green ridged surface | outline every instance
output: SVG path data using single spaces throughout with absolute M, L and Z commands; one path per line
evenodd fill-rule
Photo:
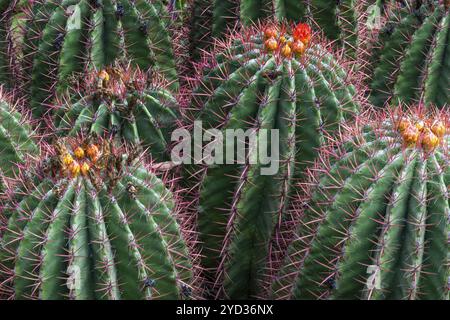
M 0 97 L 0 173 L 1 177 L 0 182 L 0 191 L 2 188 L 4 178 L 13 178 L 18 174 L 19 170 L 18 165 L 23 164 L 28 156 L 34 157 L 39 155 L 39 149 L 33 141 L 32 136 L 32 131 L 31 127 L 24 119 L 18 110 L 16 110 L 11 106 L 9 102 Z
M 40 0 L 33 3 L 26 10 L 30 12 L 24 26 L 22 49 L 23 53 L 18 62 L 22 69 L 24 90 L 30 97 L 30 104 L 35 116 L 40 116 L 48 111 L 48 107 L 55 92 L 62 92 L 70 86 L 76 75 L 94 67 L 100 69 L 113 64 L 116 59 L 131 62 L 144 70 L 155 67 L 170 83 L 170 89 L 178 90 L 178 80 L 171 36 L 164 19 L 168 14 L 163 6 L 142 0 L 135 1 L 119 0 L 102 0 L 93 2 L 85 0 L 44 1 Z
M 11 283 L 6 282 L 2 284 L 11 287 L 15 299 L 41 299 L 48 300 L 71 299 L 81 300 L 94 299 L 190 299 L 192 280 L 192 268 L 187 247 L 181 235 L 180 227 L 174 216 L 174 199 L 161 180 L 143 168 L 133 166 L 124 168 L 124 173 L 113 183 L 105 178 L 95 188 L 90 179 L 83 176 L 76 178 L 45 179 L 17 204 L 8 210 L 10 218 L 1 241 L 0 259 L 3 271 L 14 272 L 15 276 Z M 131 192 L 130 185 L 136 190 Z M 11 259 L 15 254 L 16 260 Z
M 142 91 L 132 90 L 128 91 L 124 97 L 119 96 L 94 94 L 80 97 L 70 105 L 66 105 L 58 111 L 58 116 L 55 123 L 60 135 L 76 136 L 81 133 L 107 137 L 113 136 L 120 142 L 126 142 L 140 146 L 151 154 L 155 161 L 168 161 L 170 157 L 169 147 L 172 132 L 176 127 L 176 123 L 179 117 L 177 103 L 174 97 L 166 90 L 154 88 Z
M 426 156 L 421 149 L 413 148 L 404 149 L 398 133 L 392 130 L 392 125 L 388 120 L 376 134 L 370 127 L 366 128 L 362 136 L 339 144 L 340 150 L 335 152 L 329 167 L 319 168 L 320 172 L 302 222 L 290 247 L 287 256 L 273 285 L 273 297 L 279 299 L 448 299 L 449 254 L 448 241 L 450 204 L 449 199 L 450 170 L 448 148 L 450 141 L 448 136 L 443 141 L 443 145 Z
M 358 15 L 358 9 L 354 0 L 343 0 L 338 4 L 334 1 L 324 0 L 314 0 L 308 1 L 300 0 L 195 0 L 192 7 L 191 18 L 191 30 L 190 37 L 191 57 L 196 60 L 201 57 L 201 50 L 207 49 L 212 43 L 214 38 L 221 38 L 225 37 L 229 28 L 233 28 L 238 21 L 247 28 L 261 21 L 271 21 L 308 22 L 308 17 L 312 17 L 327 37 L 331 40 L 337 40 L 344 45 L 349 56 L 355 57 L 358 31 L 357 21 Z
M 280 169 L 275 175 L 260 175 L 260 169 L 267 166 L 260 163 L 249 165 L 214 165 L 209 168 L 201 185 L 198 219 L 203 266 L 210 282 L 217 278 L 217 286 L 208 288 L 215 294 L 235 299 L 253 298 L 258 295 L 265 268 L 270 239 L 285 215 L 293 182 L 302 176 L 306 167 L 316 156 L 316 150 L 324 139 L 324 132 L 335 130 L 341 122 L 351 118 L 358 109 L 353 86 L 346 79 L 346 74 L 331 55 L 315 44 L 308 49 L 303 60 L 278 58 L 266 53 L 259 34 L 244 44 L 238 42 L 224 53 L 217 55 L 218 65 L 205 72 L 202 85 L 196 89 L 192 109 L 199 109 L 195 119 L 202 121 L 203 129 L 216 128 L 221 130 L 232 129 L 279 129 L 280 139 Z M 197 168 L 187 168 L 192 174 Z
M 402 101 L 406 103 L 412 103 L 424 98 L 427 105 L 432 105 L 442 108 L 450 103 L 450 53 L 449 49 L 450 29 L 450 17 L 448 11 L 440 6 L 434 8 L 424 3 L 420 8 L 406 8 L 389 14 L 387 24 L 378 44 L 381 48 L 372 62 L 376 66 L 372 76 L 371 85 L 371 102 L 379 107 L 384 106 L 389 100 Z

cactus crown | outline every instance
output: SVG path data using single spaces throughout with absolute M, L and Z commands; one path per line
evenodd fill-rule
M 423 107 L 393 115 L 386 113 L 373 119 L 361 118 L 359 125 L 352 127 L 332 146 L 323 148 L 320 160 L 312 171 L 312 178 L 305 188 L 310 191 L 310 195 L 299 200 L 299 207 L 307 208 L 301 213 L 302 219 L 279 273 L 273 282 L 273 296 L 277 298 L 316 299 L 448 299 L 448 233 L 450 206 L 449 199 L 450 167 L 449 149 L 450 143 L 448 111 L 425 113 Z

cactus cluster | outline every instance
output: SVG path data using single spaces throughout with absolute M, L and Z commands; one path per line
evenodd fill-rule
M 114 147 L 110 141 L 89 139 L 65 138 L 57 142 L 50 152 L 49 159 L 38 168 L 39 183 L 33 184 L 24 180 L 28 193 L 11 203 L 4 211 L 10 217 L 3 236 L 0 254 L 0 269 L 7 278 L 2 289 L 14 299 L 189 299 L 192 292 L 192 272 L 187 247 L 181 235 L 180 225 L 176 221 L 175 197 L 154 173 L 134 159 L 123 156 L 129 153 Z
M 401 115 L 390 116 L 389 113 L 370 121 L 363 119 L 333 146 L 324 149 L 321 162 L 311 180 L 310 196 L 303 200 L 307 208 L 284 262 L 272 286 L 272 293 L 274 298 L 308 299 L 448 299 L 448 236 L 450 205 L 449 198 L 450 170 L 449 153 L 450 141 L 448 112 L 425 112 L 415 108 Z
M 83 88 L 76 93 L 71 95 L 69 101 L 65 100 L 57 107 L 55 123 L 58 133 L 62 136 L 68 135 L 73 136 L 82 133 L 87 135 L 108 136 L 116 138 L 119 142 L 127 142 L 148 149 L 155 161 L 169 161 L 169 145 L 171 138 L 171 133 L 176 126 L 179 114 L 175 97 L 162 84 L 152 83 L 147 74 L 139 70 L 128 67 L 106 68 L 99 72 L 91 72 L 83 81 Z
M 20 78 L 24 93 L 29 97 L 31 107 L 35 116 L 41 116 L 47 112 L 55 92 L 61 92 L 69 87 L 74 76 L 84 72 L 90 68 L 102 69 L 103 67 L 113 65 L 116 59 L 129 61 L 146 71 L 151 68 L 155 68 L 164 75 L 174 90 L 179 86 L 170 32 L 164 20 L 168 13 L 158 0 L 154 4 L 148 1 L 108 0 L 89 1 L 85 0 L 72 1 L 64 0 L 39 0 L 24 4 L 19 1 L 13 1 L 9 4 L 3 4 L 10 1 L 2 1 L 3 6 L 7 5 L 7 10 L 2 18 L 6 22 L 1 25 L 8 27 L 9 15 L 15 13 L 19 4 L 24 15 L 20 31 L 9 29 L 0 31 L 7 34 L 18 32 L 22 35 L 13 56 L 21 70 L 15 76 Z
M 449 94 L 450 58 L 449 0 L 0 0 L 0 299 L 80 300 L 161 299 L 449 299 L 450 135 Z
M 340 67 L 340 62 L 331 55 L 308 25 L 298 24 L 292 29 L 284 25 L 261 26 L 236 35 L 218 52 L 214 52 L 210 65 L 206 68 L 193 97 L 194 120 L 202 121 L 203 129 L 215 128 L 220 130 L 239 129 L 256 131 L 272 129 L 279 130 L 280 155 L 278 172 L 274 175 L 260 175 L 260 169 L 265 166 L 260 162 L 253 164 L 229 164 L 212 166 L 201 174 L 197 172 L 200 168 L 189 168 L 191 176 L 202 176 L 198 198 L 198 218 L 199 239 L 202 243 L 203 264 L 207 276 L 215 284 L 211 290 L 218 296 L 233 298 L 256 297 L 262 280 L 272 235 L 278 232 L 281 222 L 285 217 L 294 181 L 301 177 L 307 165 L 313 162 L 326 134 L 335 130 L 346 120 L 350 120 L 359 109 L 359 100 L 355 91 L 356 81 Z
M 450 53 L 449 49 L 450 29 L 450 17 L 447 5 L 434 1 L 413 1 L 411 4 L 392 8 L 387 12 L 387 21 L 379 36 L 377 53 L 372 59 L 375 69 L 371 77 L 371 101 L 376 106 L 381 107 L 393 99 L 395 104 L 399 100 L 409 104 L 416 103 L 422 99 L 429 105 L 433 105 L 442 108 L 450 103 L 449 89 L 450 85 Z

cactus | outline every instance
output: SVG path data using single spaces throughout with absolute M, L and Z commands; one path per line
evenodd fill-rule
M 449 299 L 448 290 L 449 266 L 448 262 L 449 200 L 450 169 L 449 154 L 450 141 L 448 112 L 429 111 L 423 106 L 406 111 L 403 115 L 398 111 L 392 117 L 387 111 L 374 119 L 363 118 L 331 147 L 324 147 L 320 164 L 312 172 L 310 195 L 301 200 L 306 209 L 285 261 L 273 283 L 273 297 L 283 299 Z
M 273 25 L 247 29 L 235 35 L 226 43 L 216 43 L 220 51 L 211 53 L 212 62 L 204 71 L 204 76 L 194 93 L 192 106 L 194 119 L 202 122 L 203 129 L 217 128 L 223 132 L 228 129 L 256 130 L 263 129 L 279 129 L 280 159 L 280 169 L 275 175 L 260 175 L 259 170 L 265 166 L 261 163 L 240 165 L 236 164 L 214 165 L 201 174 L 197 166 L 186 168 L 193 177 L 204 175 L 201 185 L 198 207 L 198 218 L 199 239 L 202 244 L 203 266 L 206 270 L 206 277 L 215 284 L 211 290 L 216 297 L 245 298 L 257 296 L 269 249 L 270 238 L 278 228 L 288 206 L 291 187 L 296 179 L 301 177 L 306 166 L 315 159 L 317 149 L 321 144 L 326 133 L 337 129 L 342 122 L 352 118 L 359 107 L 359 98 L 352 83 L 353 77 L 342 69 L 339 63 L 306 24 L 300 24 L 290 31 L 285 24 L 279 28 Z
M 20 57 L 18 63 L 22 68 L 21 76 L 24 93 L 30 96 L 30 103 L 35 116 L 41 116 L 48 111 L 46 107 L 50 104 L 55 93 L 62 92 L 71 85 L 71 81 L 77 74 L 85 72 L 89 68 L 101 69 L 106 66 L 112 65 L 116 59 L 131 61 L 145 71 L 153 67 L 163 74 L 174 90 L 178 88 L 177 75 L 170 34 L 164 17 L 168 14 L 158 0 L 154 4 L 147 1 L 109 0 L 90 1 L 86 0 L 71 1 L 67 0 L 39 0 L 27 4 L 22 10 L 26 15 L 19 52 L 14 54 Z M 14 12 L 15 1 L 13 1 L 7 12 Z
M 293 22 L 306 22 L 313 24 L 311 17 L 329 39 L 339 41 L 353 57 L 356 51 L 358 30 L 358 16 L 362 7 L 358 1 L 350 0 L 337 1 L 321 0 L 275 0 L 195 0 L 193 4 L 190 23 L 191 27 L 190 39 L 191 43 L 191 57 L 197 61 L 201 56 L 201 52 L 209 47 L 213 43 L 212 38 L 223 38 L 229 29 L 233 29 L 238 22 L 247 28 L 261 21 L 275 18 L 280 22 L 284 21 Z
M 39 149 L 34 142 L 34 134 L 29 123 L 26 119 L 27 117 L 21 115 L 21 111 L 17 104 L 12 103 L 13 98 L 3 92 L 3 90 L 0 86 L 0 191 L 9 184 L 8 180 L 14 179 L 19 173 L 20 165 L 25 163 L 29 157 L 35 157 L 39 155 Z
M 450 18 L 448 9 L 439 4 L 433 4 L 433 1 L 416 1 L 414 5 L 409 6 L 399 9 L 388 10 L 388 22 L 382 31 L 376 56 L 372 59 L 375 66 L 371 81 L 371 100 L 374 105 L 381 107 L 393 99 L 402 101 L 409 104 L 414 103 L 424 98 L 426 104 L 436 106 L 441 108 L 449 104 L 450 76 L 449 42 L 450 36 Z
M 0 253 L 0 273 L 7 280 L 0 285 L 0 291 L 16 299 L 187 299 L 192 295 L 192 273 L 188 247 L 184 239 L 182 226 L 177 222 L 176 198 L 152 171 L 138 159 L 131 158 L 126 150 L 114 147 L 112 141 L 91 139 L 65 138 L 57 142 L 49 151 L 49 158 L 35 171 L 40 181 L 34 185 L 24 179 L 22 184 L 30 191 L 16 200 L 11 199 L 4 212 L 9 219 L 2 241 Z
M 109 68 L 100 72 L 91 72 L 83 81 L 84 88 L 69 100 L 64 102 L 57 112 L 58 117 L 55 122 L 58 131 L 62 136 L 66 135 L 75 136 L 82 132 L 86 134 L 115 137 L 120 141 L 140 145 L 149 150 L 155 161 L 169 161 L 169 144 L 171 140 L 171 134 L 176 124 L 178 115 L 177 100 L 159 84 L 148 84 L 149 80 L 146 74 L 138 69 L 135 70 L 129 67 L 120 68 Z M 74 101 L 77 96 L 80 100 Z

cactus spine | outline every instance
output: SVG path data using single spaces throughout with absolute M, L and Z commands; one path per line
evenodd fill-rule
M 80 100 L 76 101 L 74 94 L 70 100 L 75 102 L 65 101 L 57 112 L 58 117 L 55 122 L 58 132 L 62 135 L 76 136 L 80 133 L 91 135 L 114 137 L 121 142 L 126 142 L 141 146 L 150 152 L 155 161 L 169 161 L 169 144 L 171 140 L 171 134 L 178 120 L 177 100 L 160 84 L 151 84 L 147 75 L 138 69 L 127 67 L 119 68 L 108 68 L 98 73 L 94 72 L 82 80 L 84 88 L 77 95 Z
M 402 116 L 392 116 L 384 114 L 374 121 L 361 120 L 361 126 L 354 128 L 331 149 L 325 147 L 322 159 L 313 180 L 312 195 L 302 201 L 307 208 L 280 272 L 273 285 L 274 298 L 295 299 L 448 299 L 448 275 L 449 188 L 450 179 L 449 154 L 450 138 L 449 133 L 448 112 L 424 114 L 423 107 Z
M 178 224 L 174 196 L 156 176 L 143 165 L 127 157 L 126 150 L 117 149 L 108 141 L 79 141 L 75 137 L 58 141 L 48 164 L 37 171 L 41 178 L 36 186 L 28 186 L 30 193 L 6 207 L 5 212 L 10 218 L 3 237 L 0 253 L 0 272 L 7 279 L 0 288 L 14 299 L 188 299 L 192 292 L 192 267 L 180 225 Z
M 376 67 L 371 82 L 372 93 L 371 98 L 372 103 L 380 107 L 393 99 L 402 101 L 406 103 L 414 103 L 424 98 L 426 104 L 436 106 L 441 108 L 449 104 L 450 78 L 450 54 L 449 50 L 450 28 L 450 18 L 448 9 L 442 5 L 419 1 L 413 6 L 406 6 L 400 10 L 391 9 L 388 13 L 388 21 L 380 37 L 380 43 L 379 58 L 374 61 Z
M 73 76 L 92 68 L 100 69 L 113 64 L 116 59 L 123 59 L 129 61 L 146 71 L 151 68 L 156 68 L 171 84 L 171 88 L 176 90 L 178 86 L 177 75 L 170 34 L 164 18 L 168 14 L 158 0 L 155 5 L 147 1 L 110 0 L 90 1 L 84 0 L 72 1 L 40 0 L 27 4 L 23 10 L 27 16 L 23 31 L 23 38 L 19 63 L 22 67 L 24 92 L 29 94 L 31 106 L 36 116 L 44 115 L 48 110 L 45 106 L 50 104 L 54 93 L 65 91 L 70 84 Z M 9 10 L 14 12 L 14 1 Z
M 192 109 L 198 110 L 194 118 L 202 121 L 203 129 L 216 128 L 224 132 L 228 129 L 256 130 L 267 129 L 279 129 L 280 156 L 279 171 L 273 175 L 261 175 L 260 170 L 264 166 L 260 161 L 256 164 L 241 164 L 215 165 L 207 169 L 202 180 L 198 208 L 198 226 L 202 243 L 203 265 L 210 280 L 218 285 L 212 289 L 216 297 L 241 298 L 258 296 L 262 275 L 265 271 L 271 237 L 279 228 L 288 207 L 291 188 L 296 178 L 301 177 L 303 169 L 316 157 L 316 150 L 323 141 L 325 133 L 335 129 L 346 119 L 351 119 L 359 107 L 355 88 L 350 82 L 351 77 L 341 67 L 336 59 L 323 47 L 307 25 L 301 23 L 293 30 L 271 26 L 249 29 L 223 44 L 224 50 L 220 53 L 211 53 L 216 59 L 204 72 L 204 76 L 194 95 Z M 198 176 L 197 168 L 190 173 Z

